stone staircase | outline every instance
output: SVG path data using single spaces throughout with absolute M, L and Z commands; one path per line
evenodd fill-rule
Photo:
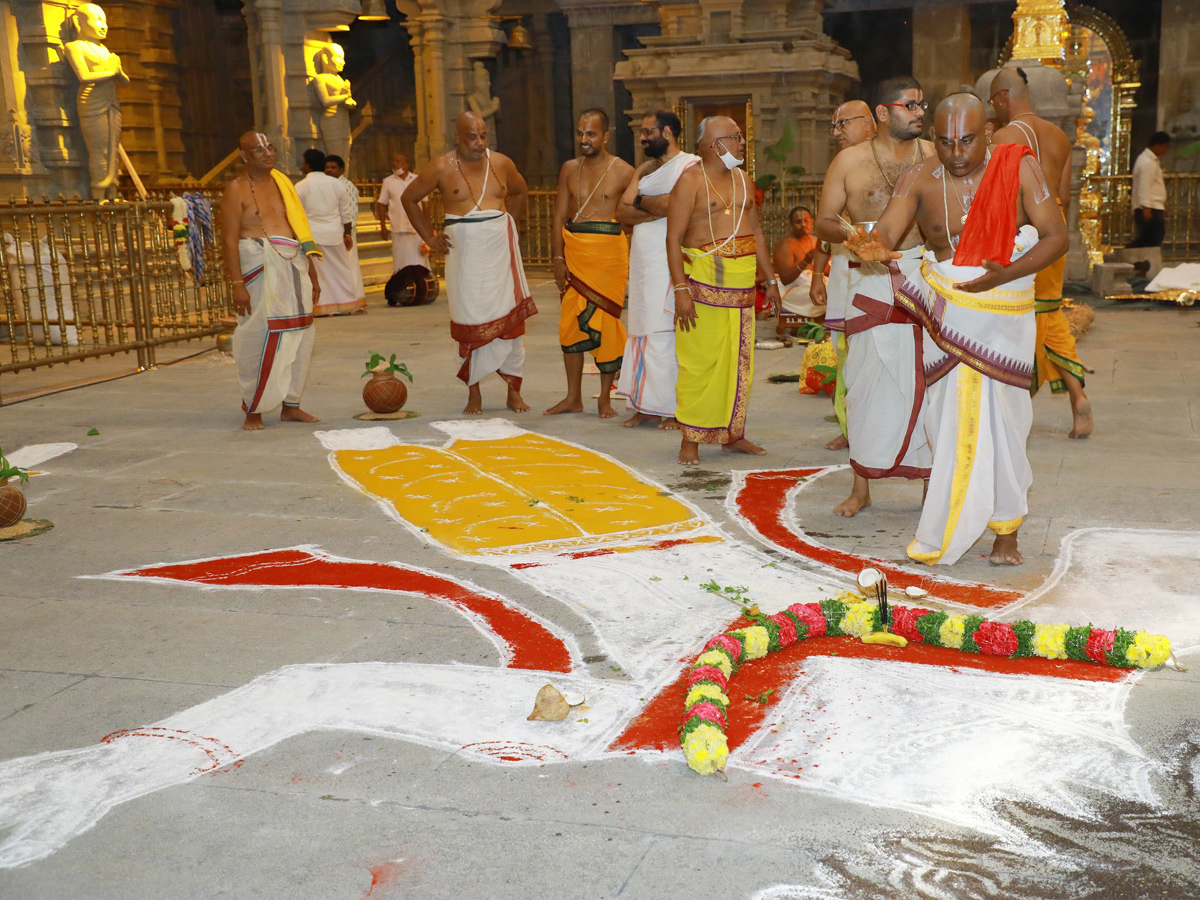
M 379 223 L 374 213 L 374 196 L 360 197 L 357 222 L 359 260 L 363 275 L 365 293 L 368 298 L 381 295 L 388 280 L 393 273 L 390 241 L 383 241 L 380 237 Z

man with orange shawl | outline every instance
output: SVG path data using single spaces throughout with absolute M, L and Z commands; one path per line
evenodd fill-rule
M 870 236 L 862 232 L 845 245 L 862 260 L 880 261 L 899 255 L 889 251 L 916 219 L 927 239 L 924 261 L 896 293 L 896 302 L 925 327 L 922 350 L 927 402 L 924 427 L 933 452 L 929 487 L 915 538 L 907 554 L 918 562 L 950 564 L 958 560 L 989 526 L 996 534 L 989 560 L 996 565 L 1017 565 L 1023 561 L 1017 546 L 1017 531 L 1027 511 L 1027 492 L 1033 478 L 1024 447 L 1032 420 L 1031 383 L 1034 348 L 1034 276 L 1066 251 L 1068 240 L 1064 221 L 1032 152 L 1021 144 L 1002 144 L 989 151 L 985 106 L 974 94 L 956 93 L 941 101 L 934 116 L 936 156 L 912 168 L 898 183 L 892 199 Z
M 753 373 L 755 266 L 766 274 L 767 297 L 780 307 L 779 283 L 755 208 L 753 185 L 743 170 L 745 139 L 737 123 L 727 117 L 708 117 L 700 123 L 696 146 L 701 161 L 683 172 L 670 194 L 667 219 L 667 257 L 671 276 L 677 336 L 676 353 L 679 366 L 676 415 L 682 434 L 679 463 L 688 467 L 699 464 L 699 443 L 719 443 L 725 451 L 762 455 L 767 451 L 745 438 L 745 425 Z
M 237 366 L 246 431 L 263 429 L 262 412 L 282 405 L 281 421 L 315 422 L 319 420 L 299 407 L 314 343 L 313 308 L 321 296 L 314 260 L 322 256 L 314 241 L 299 196 L 290 179 L 274 169 L 276 150 L 264 134 L 246 131 L 238 142 L 245 171 L 226 186 L 220 208 L 223 260 L 230 277 L 232 302 L 239 321 L 233 339 L 233 355 Z
M 553 272 L 561 296 L 559 337 L 567 378 L 567 396 L 544 413 L 548 415 L 582 411 L 583 352 L 591 351 L 600 373 L 599 416 L 604 419 L 617 416 L 609 395 L 620 368 L 627 334 L 620 321 L 628 277 L 629 243 L 616 217 L 617 205 L 634 173 L 631 165 L 607 152 L 606 145 L 610 136 L 608 115 L 600 109 L 588 109 L 578 118 L 576 136 L 581 156 L 566 162 L 560 170 L 552 236 Z

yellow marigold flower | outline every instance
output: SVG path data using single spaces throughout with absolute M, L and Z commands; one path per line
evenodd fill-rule
M 741 630 L 744 640 L 744 648 L 747 659 L 758 659 L 766 656 L 769 651 L 769 634 L 764 626 L 752 626 Z
M 964 638 L 965 628 L 965 617 L 961 615 L 948 615 L 939 629 L 939 638 L 943 646 L 961 649 Z
M 856 602 L 849 606 L 840 623 L 840 629 L 846 634 L 861 637 L 874 631 L 874 613 L 877 608 L 876 603 L 862 602 Z
M 726 736 L 720 729 L 713 725 L 706 723 L 694 729 L 685 739 L 683 747 L 685 758 L 690 768 L 700 774 L 709 775 L 723 769 L 729 754 Z
M 685 709 L 698 702 L 716 700 L 728 705 L 728 697 L 714 684 L 697 684 L 690 689 L 685 699 L 684 705 Z
M 1032 642 L 1035 653 L 1039 656 L 1050 659 L 1064 659 L 1068 658 L 1065 646 L 1065 639 L 1068 629 L 1068 625 L 1047 625 L 1037 624 L 1035 628 Z
M 1171 650 L 1169 642 L 1164 636 L 1150 634 L 1139 630 L 1135 635 L 1134 640 L 1127 650 L 1127 659 L 1139 668 L 1153 668 L 1164 664 L 1170 656 Z
M 843 590 L 836 595 L 833 600 L 844 603 L 848 605 L 855 605 L 864 602 L 864 597 L 860 594 L 856 592 L 848 590 Z
M 728 657 L 725 653 L 718 650 L 710 650 L 701 655 L 697 660 L 697 665 L 710 665 L 719 669 L 727 679 L 731 676 L 733 667 Z

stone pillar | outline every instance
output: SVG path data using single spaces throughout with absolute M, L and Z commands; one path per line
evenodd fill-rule
M 654 5 L 637 0 L 614 0 L 601 4 L 588 0 L 558 0 L 558 4 L 567 13 L 571 44 L 573 110 L 576 114 L 587 108 L 594 107 L 606 110 L 614 124 L 623 122 L 627 110 L 614 109 L 615 99 L 613 82 L 615 65 L 620 62 L 614 30 L 618 25 L 657 24 L 660 20 L 659 11 Z
M 18 27 L 9 0 L 0 0 L 0 32 L 5 37 L 0 49 L 0 199 L 25 198 L 41 193 L 46 187 L 45 173 L 36 157 L 32 131 L 28 121 L 25 104 L 27 88 L 24 74 L 21 70 L 18 52 Z
M 932 109 L 946 96 L 971 83 L 970 55 L 971 37 L 969 10 L 966 4 L 961 4 L 915 5 L 912 11 L 913 50 L 913 74 L 922 86 L 925 98 Z
M 1172 135 L 1175 142 L 1167 166 L 1175 171 L 1195 171 L 1200 162 L 1200 157 L 1180 157 L 1176 153 L 1178 146 L 1200 141 L 1200 7 L 1192 0 L 1163 0 L 1159 52 L 1158 127 Z M 1142 148 L 1134 148 L 1135 156 Z
M 246 0 L 245 5 L 252 72 L 255 119 L 253 126 L 262 130 L 277 148 L 277 169 L 294 174 L 297 170 L 293 158 L 289 127 L 289 102 L 286 83 L 286 68 L 283 50 L 283 0 Z

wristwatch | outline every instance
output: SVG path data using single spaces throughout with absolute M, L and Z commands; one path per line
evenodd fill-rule
M 638 209 L 641 210 L 642 206 L 643 195 L 639 192 L 635 197 L 633 205 Z

